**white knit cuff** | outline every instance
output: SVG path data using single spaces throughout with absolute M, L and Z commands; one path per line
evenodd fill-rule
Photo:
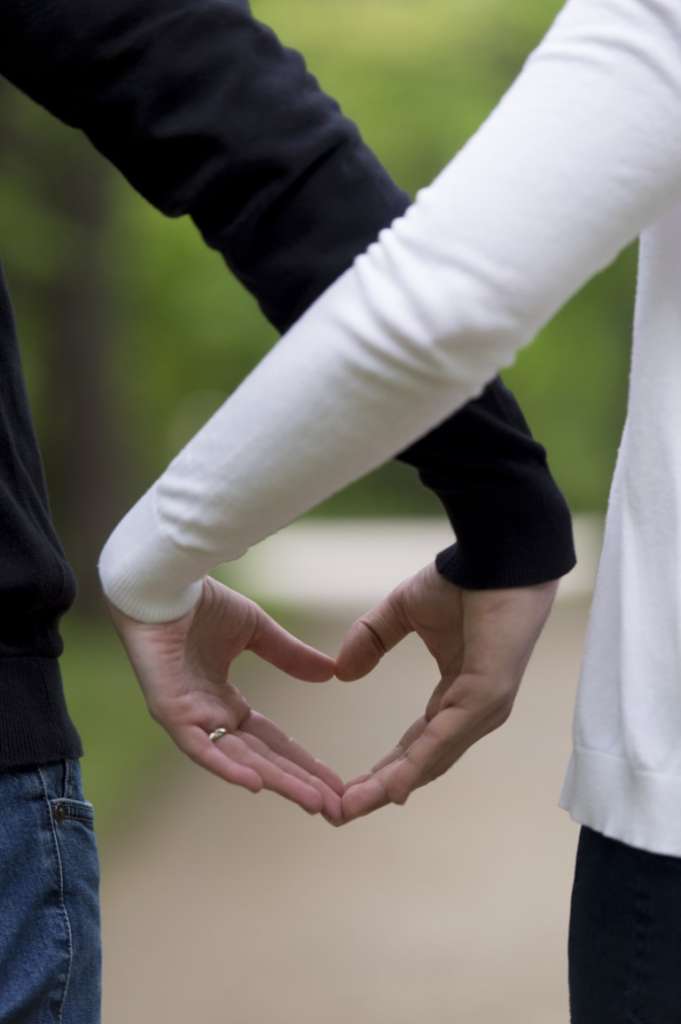
M 153 485 L 140 499 L 114 529 L 101 551 L 97 568 L 104 593 L 111 603 L 128 616 L 136 620 L 149 623 L 167 622 L 181 617 L 193 608 L 201 596 L 203 578 L 196 577 L 196 560 L 175 545 L 162 533 L 156 509 L 156 485 Z

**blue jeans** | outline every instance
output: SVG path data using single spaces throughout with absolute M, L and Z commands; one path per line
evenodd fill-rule
M 571 1024 L 681 1024 L 681 858 L 638 849 L 581 825 L 572 891 L 568 945 L 568 964 Z
M 99 1024 L 101 1007 L 101 948 L 99 898 L 99 858 L 95 839 L 93 805 L 84 798 L 79 760 L 70 758 L 42 766 L 0 772 L 0 1024 Z

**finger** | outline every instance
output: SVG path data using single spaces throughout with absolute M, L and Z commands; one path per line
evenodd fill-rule
M 371 774 L 374 774 L 386 766 L 404 755 L 404 747 L 398 744 L 382 758 L 372 766 Z
M 216 742 L 231 759 L 252 769 L 260 777 L 265 788 L 292 801 L 310 813 L 314 814 L 319 813 L 324 805 L 324 799 L 319 789 L 287 772 L 252 748 L 239 733 L 227 735 Z
M 341 816 L 341 798 L 336 792 L 318 777 L 311 774 L 294 762 L 273 750 L 258 737 L 247 732 L 242 732 L 241 735 L 245 743 L 253 750 L 287 773 L 314 787 L 321 793 L 323 800 L 322 810 L 326 811 L 332 818 L 339 820 Z
M 175 728 L 170 734 L 179 749 L 200 766 L 227 782 L 241 786 L 255 793 L 260 792 L 264 784 L 262 778 L 253 768 L 234 761 L 210 739 L 204 729 L 194 725 Z
M 347 821 L 353 820 L 385 806 L 391 802 L 382 779 L 378 774 L 373 774 L 364 781 L 350 787 L 346 791 L 342 799 L 342 808 L 343 818 Z
M 358 784 L 370 778 L 373 772 L 366 772 L 354 777 L 348 781 L 345 785 L 345 789 L 346 793 L 350 787 Z
M 449 768 L 478 739 L 487 732 L 480 714 L 465 708 L 453 706 L 446 708 L 429 721 L 420 734 L 405 750 L 403 757 L 382 769 L 379 773 L 381 780 L 393 803 L 403 804 L 414 790 L 430 781 L 434 777 L 442 773 L 442 762 Z
M 368 674 L 386 653 L 412 631 L 401 611 L 400 599 L 394 591 L 372 609 L 353 623 L 344 637 L 336 662 L 335 674 L 341 681 L 351 681 L 356 680 Z
M 353 818 L 367 814 L 391 801 L 385 787 L 385 773 L 381 770 L 405 756 L 405 751 L 426 726 L 426 720 L 423 715 L 408 728 L 396 746 L 378 762 L 374 765 L 370 773 L 366 773 L 350 780 L 346 785 L 342 808 L 344 817 Z M 362 788 L 363 782 L 369 784 Z M 351 788 L 353 792 L 349 795 Z
M 277 623 L 271 616 L 258 607 L 255 629 L 247 648 L 291 676 L 309 682 L 322 682 L 333 678 L 335 670 L 335 660 L 312 647 L 304 643 Z
M 369 779 L 347 790 L 342 803 L 343 815 L 348 819 L 366 815 L 389 803 L 403 805 L 414 790 L 441 774 L 455 762 L 481 734 L 480 717 L 468 709 L 449 707 L 428 722 L 423 718 L 414 723 L 404 736 L 417 733 L 412 742 L 404 746 L 401 754 L 377 768 Z M 402 746 L 401 742 L 395 750 Z
M 270 749 L 255 736 L 244 734 L 244 741 L 254 750 L 284 772 L 297 778 L 318 790 L 322 797 L 323 801 L 321 809 L 336 820 L 341 818 L 341 799 L 339 795 L 316 776 L 312 776 L 293 762 Z
M 251 711 L 249 717 L 241 726 L 242 730 L 247 731 L 257 736 L 271 748 L 299 765 L 312 775 L 317 776 L 341 796 L 346 788 L 343 781 L 334 771 L 312 755 L 301 745 L 292 738 L 287 736 L 277 725 L 265 716 L 259 713 Z
M 496 697 L 490 698 L 489 685 L 483 686 L 483 680 L 461 675 L 447 686 L 441 697 L 441 709 L 430 719 L 424 716 L 424 728 L 405 745 L 404 736 L 401 745 L 405 747 L 404 757 L 387 768 L 392 774 L 384 782 L 392 800 L 397 803 L 403 803 L 414 789 L 431 781 L 452 766 L 473 744 L 503 723 L 506 713 L 505 704 Z
M 443 697 L 451 687 L 454 677 L 448 675 L 440 680 L 434 690 L 427 704 L 425 712 L 425 719 L 429 720 L 435 716 L 440 709 L 441 702 Z
M 328 814 L 323 810 L 320 815 L 331 825 L 335 827 L 339 827 L 346 823 L 345 819 L 343 818 L 342 811 L 338 819 L 336 819 Z
M 371 768 L 371 772 L 375 773 L 385 766 L 403 756 L 405 751 L 422 732 L 427 723 L 425 716 L 420 716 L 406 731 L 393 749 Z

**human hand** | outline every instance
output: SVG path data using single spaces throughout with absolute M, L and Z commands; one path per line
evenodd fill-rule
M 489 590 L 465 590 L 445 579 L 432 563 L 398 585 L 383 601 L 353 623 L 344 639 L 336 663 L 336 677 L 347 682 L 369 674 L 386 652 L 415 630 L 435 659 L 441 676 L 423 714 L 405 732 L 394 749 L 365 774 L 347 782 L 342 801 L 344 823 L 391 803 L 404 804 L 413 790 L 430 782 L 446 772 L 472 744 L 507 721 L 527 664 L 552 607 L 559 580 L 530 586 Z
M 182 618 L 158 625 L 132 620 L 107 600 L 109 612 L 139 681 L 150 714 L 193 761 L 219 777 L 257 793 L 264 787 L 290 800 L 310 813 L 320 813 L 332 824 L 340 824 L 343 783 L 339 777 L 289 737 L 275 723 L 253 710 L 238 689 L 228 679 L 232 661 L 244 650 L 250 650 L 293 677 L 310 682 L 322 682 L 334 677 L 334 660 L 307 645 L 282 628 L 254 602 L 208 576 L 204 578 L 202 595 L 196 606 Z M 210 731 L 224 726 L 229 733 L 217 741 L 208 740 Z

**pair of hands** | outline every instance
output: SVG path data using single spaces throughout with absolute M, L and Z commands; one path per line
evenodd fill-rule
M 352 623 L 335 660 L 294 637 L 251 600 L 206 576 L 200 601 L 188 614 L 172 622 L 152 625 L 132 620 L 108 602 L 110 614 L 140 683 L 150 715 L 164 727 L 179 748 L 200 766 L 229 782 L 257 792 L 266 787 L 314 814 L 321 813 L 332 825 L 341 825 L 391 803 L 404 804 L 412 792 L 446 772 L 472 744 L 507 721 L 528 661 L 549 614 L 558 586 L 558 580 L 526 587 L 491 590 L 464 590 L 444 578 L 432 563 L 398 585 L 381 603 Z M 383 655 L 410 633 L 417 632 L 436 662 L 440 678 L 422 716 L 409 727 L 393 749 L 367 773 L 346 782 L 263 715 L 252 709 L 243 694 L 228 680 L 233 660 L 248 649 L 290 675 L 313 684 L 336 678 L 345 681 L 359 680 L 375 667 Z M 222 725 L 229 733 L 215 743 L 207 735 Z

